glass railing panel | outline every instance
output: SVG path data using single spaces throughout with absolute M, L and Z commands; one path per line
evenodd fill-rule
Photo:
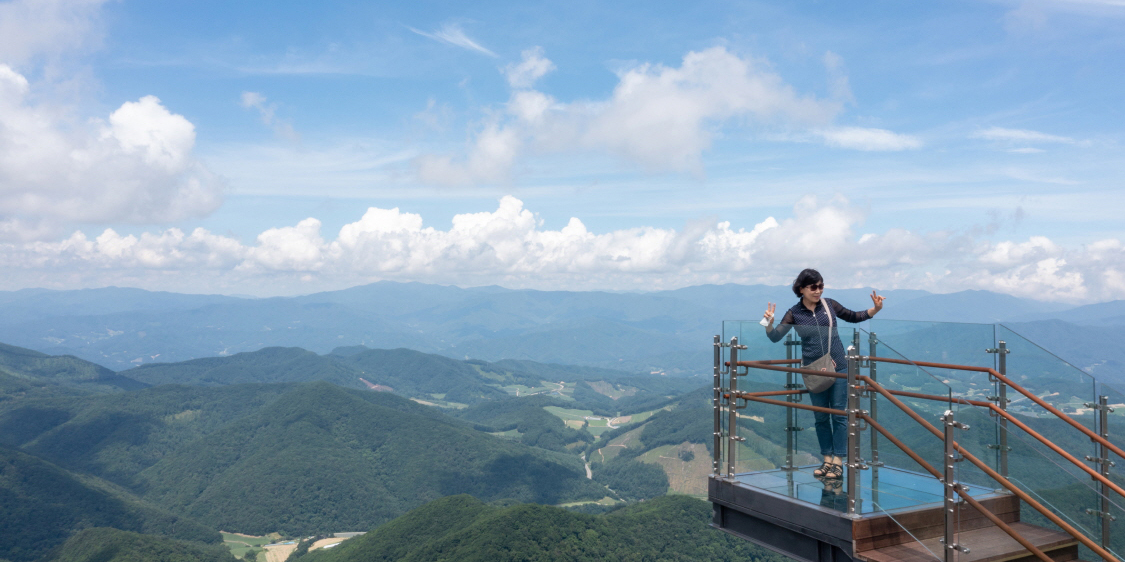
M 879 340 L 892 347 L 901 355 L 914 361 L 987 368 L 994 367 L 995 356 L 986 350 L 995 347 L 994 325 L 988 324 L 904 321 L 898 320 L 882 320 L 875 318 L 868 323 L 867 329 L 877 336 Z M 993 384 L 985 373 L 928 366 L 927 371 L 942 380 L 955 394 L 966 398 L 983 400 L 994 393 Z
M 1042 346 L 1001 325 L 997 325 L 997 340 L 1004 342 L 1004 347 L 1010 351 L 1005 355 L 1007 377 L 1036 397 L 1057 409 L 1088 430 L 1096 431 L 1096 419 L 1095 410 L 1088 406 L 1097 402 L 1096 381 L 1091 375 L 1058 357 Z M 1010 412 L 1027 417 L 1033 429 L 1080 459 L 1095 453 L 1095 449 L 1090 439 L 1061 419 L 1053 415 L 1029 398 L 1009 389 L 1007 407 Z
M 735 416 L 737 440 L 731 456 L 724 450 L 724 473 L 727 469 L 726 463 L 733 459 L 735 474 L 768 472 L 786 467 L 812 464 L 814 460 L 798 431 L 786 431 L 790 427 L 797 427 L 796 417 L 798 412 L 782 406 L 758 402 L 738 400 Z M 730 343 L 732 337 L 738 337 L 738 344 L 747 348 L 736 350 L 739 361 L 781 360 L 800 357 L 801 349 L 794 330 L 788 330 L 790 337 L 784 337 L 775 343 L 767 336 L 765 328 L 756 321 L 724 321 L 724 343 Z M 739 373 L 735 382 L 737 389 L 744 392 L 777 392 L 786 390 L 786 385 L 800 383 L 801 375 L 769 370 L 740 367 L 735 372 Z M 726 410 L 722 416 L 723 433 L 729 432 L 730 411 Z M 776 482 L 758 479 L 752 484 L 761 487 L 774 487 Z M 782 402 L 788 400 L 785 395 L 780 394 L 768 397 Z M 724 377 L 724 388 L 730 389 L 730 374 Z M 807 397 L 796 396 L 792 399 L 808 403 Z M 723 361 L 729 360 L 730 350 L 724 349 L 726 356 Z M 724 448 L 730 441 L 724 440 Z
M 872 501 L 889 510 L 929 504 L 940 504 L 944 497 L 941 483 L 905 451 L 872 427 L 863 433 L 862 453 L 870 468 L 862 476 L 871 482 L 865 492 Z M 869 377 L 925 422 L 940 430 L 942 414 L 953 407 L 950 402 L 951 388 L 927 369 L 914 365 L 892 345 L 877 337 L 874 344 L 876 356 L 900 362 L 872 361 L 860 369 L 861 374 Z M 861 404 L 874 420 L 926 463 L 940 470 L 943 458 L 943 445 L 941 440 L 888 398 L 871 390 Z M 870 356 L 872 339 L 870 332 L 861 332 L 860 337 L 862 354 Z
M 749 401 L 738 413 L 738 432 L 736 473 L 743 474 L 771 472 L 778 480 L 769 480 L 774 485 L 767 485 L 764 475 L 755 478 L 755 485 L 813 501 L 821 484 L 812 473 L 822 462 L 815 434 L 813 413 L 780 405 Z M 807 327 L 775 326 L 771 334 L 756 321 L 740 323 L 739 343 L 748 348 L 738 351 L 740 360 L 796 360 L 788 366 L 799 366 L 802 355 L 801 337 L 815 337 L 826 343 L 830 340 L 827 327 L 817 333 Z M 803 389 L 802 375 L 764 369 L 744 369 L 738 379 L 738 389 L 749 392 L 772 392 Z M 806 405 L 812 402 L 808 394 L 793 394 L 791 398 L 778 394 L 769 398 L 781 401 L 792 401 Z M 853 336 L 849 329 L 840 328 L 830 337 L 849 344 Z
M 996 400 L 997 389 L 993 380 L 980 370 L 995 367 L 995 354 L 989 353 L 989 349 L 995 348 L 995 327 L 990 324 L 881 320 L 877 318 L 869 322 L 869 328 L 883 346 L 892 348 L 900 355 L 915 361 L 929 363 L 925 368 L 927 372 L 949 388 L 951 396 L 958 399 L 983 401 Z M 994 450 L 981 451 L 980 457 L 996 467 L 998 461 Z M 979 370 L 974 371 L 933 365 L 968 366 Z M 999 435 L 992 435 L 991 443 L 999 442 Z M 876 354 L 879 354 L 880 345 L 876 344 Z
M 987 409 L 961 404 L 956 412 L 958 420 L 971 426 L 958 432 L 958 443 L 968 452 L 980 459 L 984 450 L 996 445 L 987 437 L 999 431 L 1007 433 L 1007 480 L 1073 528 L 1100 545 L 1102 536 L 1100 512 L 1108 513 L 1109 531 L 1111 535 L 1117 532 L 1116 522 L 1111 519 L 1121 517 L 1125 499 L 1113 493 L 1103 498 L 1101 486 L 1079 467 L 1048 447 L 1035 436 L 1024 431 L 1011 422 L 1002 425 L 1000 417 L 990 415 Z M 957 481 L 982 488 L 991 484 L 997 494 L 1007 493 L 1003 486 L 967 460 L 957 463 Z M 1026 523 L 1064 531 L 1028 504 L 1021 502 L 1020 519 Z M 1013 414 L 1020 421 L 1029 426 L 1043 421 Z M 1088 465 L 1082 457 L 1077 459 Z

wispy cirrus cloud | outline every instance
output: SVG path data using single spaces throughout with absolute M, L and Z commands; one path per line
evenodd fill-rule
M 43 59 L 49 60 L 65 52 L 87 49 L 93 44 L 99 43 L 103 32 L 101 24 L 100 11 L 106 0 L 77 0 L 68 2 L 56 1 L 16 0 L 0 3 L 0 61 L 11 65 L 20 66 L 32 60 Z
M 263 124 L 271 128 L 277 137 L 292 142 L 300 142 L 300 136 L 294 129 L 291 123 L 276 116 L 278 107 L 276 103 L 268 103 L 267 97 L 257 92 L 245 91 L 241 94 L 240 101 L 242 108 L 257 110 Z
M 496 53 L 483 46 L 468 36 L 458 24 L 450 23 L 442 25 L 439 29 L 433 32 L 428 32 L 417 29 L 413 27 L 407 26 L 408 29 L 417 34 L 430 39 L 493 57 L 499 57 Z
M 923 144 L 922 140 L 915 136 L 896 133 L 885 129 L 853 127 L 839 127 L 817 131 L 817 134 L 830 146 L 867 151 L 899 151 L 920 148 Z
M 990 127 L 990 128 L 978 130 L 971 135 L 972 138 L 977 138 L 986 140 L 1016 142 L 1049 143 L 1076 144 L 1078 142 L 1075 138 L 1050 134 L 1032 130 L 1020 129 L 1013 129 L 997 127 Z

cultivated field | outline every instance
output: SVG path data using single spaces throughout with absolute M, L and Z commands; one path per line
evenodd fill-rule
M 274 539 L 270 537 L 259 537 L 235 533 L 221 532 L 224 543 L 235 557 L 240 559 L 245 555 L 246 551 L 253 547 L 260 548 L 264 545 L 273 542 Z

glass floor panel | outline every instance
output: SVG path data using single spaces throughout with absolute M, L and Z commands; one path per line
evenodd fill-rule
M 892 467 L 882 466 L 859 471 L 860 477 L 859 487 L 860 499 L 858 512 L 862 514 L 883 511 L 895 511 L 927 505 L 941 504 L 943 500 L 943 484 L 930 475 Z M 847 510 L 846 486 L 842 480 L 826 480 L 815 477 L 813 473 L 820 465 L 801 466 L 792 471 L 777 469 L 766 471 L 739 474 L 735 477 L 739 484 L 767 491 L 842 512 Z M 975 499 L 995 494 L 993 489 L 963 484 Z

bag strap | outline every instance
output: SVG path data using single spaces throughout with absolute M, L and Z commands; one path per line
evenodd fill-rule
M 834 331 L 833 328 L 833 316 L 826 303 L 826 299 L 822 297 L 820 302 L 824 307 L 826 314 L 828 318 L 829 327 L 828 336 L 828 348 L 826 351 L 827 354 L 831 355 L 831 345 L 832 335 Z

